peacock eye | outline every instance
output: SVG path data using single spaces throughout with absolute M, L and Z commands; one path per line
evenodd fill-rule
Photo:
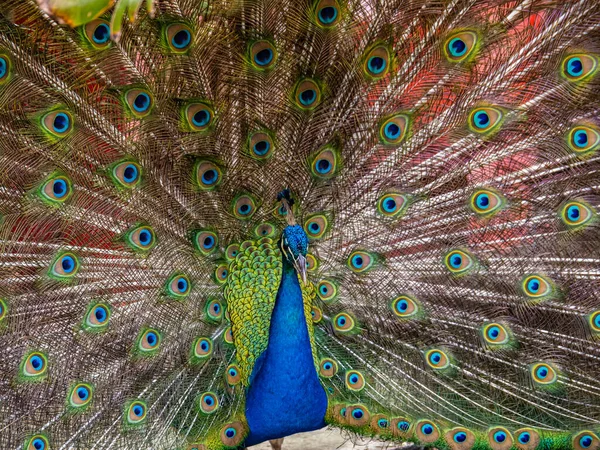
M 478 39 L 476 33 L 469 31 L 464 31 L 450 36 L 446 41 L 444 47 L 444 52 L 447 59 L 451 62 L 462 62 L 467 60 L 474 54 L 474 50 Z
M 314 272 L 317 270 L 318 266 L 318 262 L 315 256 L 309 253 L 307 253 L 306 258 L 306 263 L 307 271 L 310 272 Z
M 364 377 L 361 372 L 355 370 L 351 370 L 346 372 L 345 376 L 345 380 L 346 388 L 350 390 L 358 392 L 365 388 L 365 381 Z
M 84 328 L 90 331 L 98 331 L 102 330 L 106 328 L 109 322 L 110 314 L 110 308 L 105 304 L 93 304 L 88 310 L 87 315 L 86 313 Z
M 590 207 L 582 202 L 574 201 L 570 201 L 562 207 L 560 215 L 563 222 L 569 227 L 575 229 L 588 225 L 591 220 L 594 216 L 594 213 Z
M 481 333 L 484 339 L 486 344 L 493 345 L 499 345 L 506 344 L 509 340 L 509 333 L 507 328 L 503 325 L 499 323 L 494 322 L 490 323 L 485 323 L 482 327 Z
M 152 228 L 148 226 L 139 226 L 130 231 L 127 235 L 127 241 L 131 248 L 135 250 L 146 251 L 150 250 L 156 244 L 156 240 L 154 232 Z
M 326 147 L 320 151 L 313 157 L 311 165 L 311 172 L 314 177 L 322 179 L 328 179 L 336 175 L 339 169 L 340 155 L 332 148 Z
M 236 218 L 243 220 L 249 220 L 256 211 L 256 203 L 255 199 L 251 195 L 243 194 L 234 199 L 233 206 L 233 213 Z
M 545 278 L 539 275 L 531 275 L 524 278 L 522 284 L 522 288 L 524 292 L 528 297 L 535 298 L 540 298 L 548 296 L 552 293 L 552 286 L 550 282 Z
M 445 255 L 444 262 L 449 271 L 456 275 L 464 274 L 474 268 L 474 261 L 471 255 L 463 251 L 459 250 L 454 250 Z
M 206 191 L 212 190 L 222 182 L 222 172 L 221 168 L 211 161 L 202 160 L 197 162 L 195 166 L 195 174 L 198 187 Z
M 31 437 L 28 442 L 25 448 L 28 450 L 49 450 L 49 444 L 48 440 L 45 436 L 41 435 L 36 435 L 32 437 Z
M 379 130 L 380 141 L 385 145 L 396 145 L 402 142 L 406 136 L 410 121 L 409 116 L 402 114 L 397 114 L 384 120 L 381 124 Z
M 117 184 L 118 186 L 126 188 L 132 188 L 139 184 L 141 177 L 141 167 L 136 162 L 130 161 L 126 161 L 116 164 L 112 169 L 111 174 L 113 179 Z
M 7 316 L 8 312 L 8 308 L 6 303 L 1 297 L 0 300 L 0 325 Z
M 573 436 L 572 441 L 573 448 L 577 450 L 593 449 L 597 449 L 600 445 L 600 440 L 596 434 L 593 431 L 585 430 L 580 432 Z
M 294 97 L 296 101 L 297 106 L 301 109 L 305 110 L 309 110 L 314 108 L 320 103 L 321 95 L 321 91 L 317 84 L 313 80 L 309 79 L 304 80 L 299 82 L 295 89 Z
M 581 125 L 575 127 L 568 132 L 567 141 L 570 149 L 577 153 L 581 154 L 596 151 L 600 146 L 600 133 L 594 129 Z
M 51 267 L 50 272 L 51 275 L 59 279 L 67 279 L 71 278 L 77 274 L 79 267 L 79 262 L 77 257 L 73 253 L 67 252 L 69 253 L 64 253 L 57 257 Z
M 232 327 L 227 327 L 224 333 L 224 341 L 226 344 L 233 345 L 234 343 Z
M 347 266 L 355 273 L 364 273 L 370 271 L 374 267 L 376 258 L 374 254 L 364 251 L 353 251 L 348 258 Z
M 335 26 L 341 18 L 340 8 L 338 2 L 335 0 L 322 0 L 317 3 L 315 8 L 316 18 L 317 24 L 323 27 L 327 28 Z
M 408 205 L 408 197 L 402 194 L 390 192 L 391 193 L 386 193 L 379 197 L 377 204 L 377 211 L 381 214 L 387 217 L 393 218 L 397 218 L 401 216 L 405 212 Z
M 74 385 L 69 396 L 69 404 L 74 408 L 81 408 L 87 405 L 91 402 L 92 398 L 92 386 L 88 384 L 84 383 L 79 383 Z
M 415 427 L 417 437 L 422 441 L 428 443 L 435 442 L 439 437 L 439 430 L 437 426 L 433 422 L 426 420 L 422 420 L 417 423 Z
M 426 352 L 425 357 L 427 364 L 432 368 L 436 370 L 440 370 L 448 368 L 450 364 L 450 359 L 447 353 L 440 349 L 431 349 Z
M 589 315 L 589 323 L 591 327 L 592 330 L 597 333 L 600 333 L 600 310 L 594 312 Z
M 389 72 L 390 60 L 390 54 L 386 45 L 378 45 L 370 50 L 366 55 L 363 67 L 366 76 L 375 79 L 383 78 Z
M 473 110 L 469 116 L 469 125 L 471 130 L 479 134 L 483 134 L 491 132 L 499 126 L 503 118 L 503 114 L 501 110 L 493 107 L 481 107 Z
M 319 375 L 325 378 L 331 378 L 337 374 L 338 370 L 338 366 L 337 362 L 329 358 L 325 358 L 320 361 Z
M 212 124 L 214 119 L 214 111 L 207 103 L 190 103 L 185 109 L 185 118 L 188 131 L 207 131 Z
M 166 40 L 170 49 L 173 53 L 184 53 L 188 51 L 191 45 L 193 38 L 192 30 L 186 25 L 181 23 L 169 24 L 165 29 L 165 34 Z
M 244 429 L 242 424 L 236 421 L 236 422 L 227 423 L 222 427 L 219 435 L 221 443 L 225 445 L 226 448 L 235 448 L 239 446 L 245 438 L 243 432 Z
M 488 189 L 480 189 L 473 193 L 470 200 L 470 206 L 474 212 L 482 216 L 490 216 L 499 211 L 503 204 L 503 200 L 501 196 Z
M 241 379 L 240 371 L 238 366 L 234 364 L 232 364 L 227 367 L 226 372 L 226 376 L 227 382 L 230 386 L 234 386 L 240 383 Z
M 399 433 L 403 435 L 407 433 L 411 427 L 411 423 L 408 421 L 404 419 L 400 418 L 396 418 L 391 422 L 395 423 L 395 428 Z
M 70 198 L 73 190 L 72 189 L 71 181 L 65 176 L 60 175 L 49 178 L 41 187 L 39 191 L 42 199 L 53 205 L 60 205 Z
M 498 445 L 503 445 L 502 449 L 503 448 L 508 448 L 512 447 L 512 437 L 508 430 L 504 428 L 500 427 L 494 427 L 488 431 L 488 439 L 493 448 Z
M 137 348 L 140 353 L 147 355 L 156 353 L 160 345 L 161 341 L 161 335 L 157 330 L 153 329 L 144 329 L 141 333 L 138 339 Z
M 89 43 L 97 50 L 102 50 L 108 48 L 111 43 L 111 31 L 109 22 L 103 19 L 97 19 L 87 23 L 84 27 L 84 34 Z
M 321 300 L 327 303 L 331 303 L 336 297 L 338 293 L 337 285 L 329 280 L 321 280 L 317 286 L 317 294 Z
M 206 305 L 206 314 L 208 319 L 213 322 L 221 322 L 223 315 L 223 306 L 219 300 L 209 300 Z
M 213 232 L 208 230 L 201 230 L 194 233 L 194 243 L 195 247 L 202 255 L 206 256 L 210 254 L 216 250 L 218 243 L 218 239 L 217 234 Z
M 141 424 L 146 418 L 146 412 L 147 410 L 145 402 L 139 400 L 135 400 L 130 403 L 127 409 L 126 416 L 125 415 L 126 422 L 132 425 L 135 424 Z
M 73 119 L 70 113 L 65 110 L 57 110 L 46 114 L 42 119 L 42 125 L 46 131 L 55 137 L 62 138 L 68 135 L 73 129 Z
M 273 237 L 276 233 L 277 230 L 273 224 L 267 222 L 267 223 L 260 224 L 256 227 L 255 228 L 254 232 L 257 237 L 262 238 L 269 237 Z
M 329 227 L 329 222 L 327 218 L 324 214 L 315 214 L 317 215 L 312 215 L 307 218 L 304 224 L 304 229 L 307 235 L 310 239 L 315 240 L 322 238 L 327 231 Z
M 277 57 L 277 53 L 272 43 L 266 40 L 262 40 L 254 43 L 250 46 L 250 57 L 254 68 L 263 70 L 268 69 L 273 67 L 276 61 Z
M 311 314 L 313 323 L 317 324 L 318 323 L 322 320 L 322 313 L 321 309 L 315 306 L 312 306 L 311 310 Z
M 47 371 L 47 359 L 45 355 L 40 352 L 32 352 L 26 355 L 21 365 L 21 374 L 25 377 L 29 379 L 39 378 L 43 376 Z
M 340 334 L 347 334 L 355 330 L 356 324 L 354 318 L 347 313 L 341 312 L 336 315 L 332 320 L 334 331 Z
M 537 448 L 540 441 L 540 436 L 538 432 L 530 428 L 523 428 L 515 431 L 514 436 L 517 442 L 522 445 L 518 448 L 527 449 L 533 449 Z
M 200 337 L 195 340 L 193 347 L 194 356 L 199 360 L 203 360 L 207 358 L 212 354 L 213 350 L 213 342 L 211 338 L 205 337 Z
M 545 385 L 549 385 L 554 383 L 557 381 L 558 377 L 556 370 L 546 363 L 536 363 L 531 366 L 530 371 L 531 376 L 533 380 L 536 384 Z
M 10 79 L 11 67 L 11 62 L 10 58 L 6 55 L 0 55 L 0 85 L 3 84 Z
M 394 313 L 399 317 L 404 319 L 413 317 L 417 315 L 420 311 L 419 306 L 416 301 L 412 298 L 406 295 L 401 295 L 393 300 L 391 304 L 391 308 Z
M 596 57 L 585 54 L 575 54 L 566 57 L 563 61 L 562 68 L 564 77 L 570 81 L 580 81 L 596 74 L 598 67 L 598 61 Z
M 259 131 L 252 134 L 249 139 L 249 153 L 251 157 L 257 160 L 265 160 L 271 157 L 273 153 L 275 148 L 273 139 L 269 133 L 264 131 Z
M 219 402 L 217 396 L 212 392 L 206 392 L 200 395 L 199 402 L 199 408 L 202 413 L 207 414 L 211 414 L 215 412 L 219 406 Z
M 147 116 L 150 113 L 154 103 L 154 100 L 150 92 L 144 89 L 130 89 L 124 94 L 125 102 L 129 110 L 135 117 L 140 118 Z
M 182 274 L 178 274 L 171 277 L 167 283 L 167 287 L 168 295 L 179 300 L 188 296 L 191 290 L 191 283 L 187 275 Z

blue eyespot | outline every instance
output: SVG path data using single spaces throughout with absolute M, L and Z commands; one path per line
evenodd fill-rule
M 330 171 L 332 166 L 330 161 L 326 159 L 321 159 L 316 162 L 316 169 L 318 173 L 322 174 L 326 174 Z
M 6 60 L 4 57 L 0 57 L 0 79 L 4 78 L 8 70 L 8 65 Z
M 328 289 L 326 285 L 322 284 L 319 289 L 319 291 L 321 295 L 326 296 L 328 292 Z
M 36 355 L 30 358 L 30 363 L 33 368 L 37 371 L 38 371 L 43 367 L 44 363 L 42 358 Z
M 128 164 L 125 168 L 123 173 L 123 177 L 124 181 L 128 183 L 132 183 L 135 182 L 138 177 L 138 171 L 137 167 L 133 164 Z
M 46 446 L 44 440 L 39 438 L 37 438 L 33 440 L 32 445 L 36 450 L 45 450 Z
M 450 52 L 453 57 L 458 57 L 462 56 L 466 53 L 468 48 L 465 42 L 461 39 L 457 37 L 450 40 L 449 45 L 448 43 L 448 48 Z
M 182 277 L 183 278 L 179 278 L 177 282 L 177 287 L 180 292 L 184 292 L 186 291 L 188 287 L 188 283 L 186 279 Z
M 172 38 L 171 42 L 174 47 L 178 49 L 184 49 L 190 44 L 191 40 L 191 34 L 187 29 L 182 29 L 175 33 Z
M 53 128 L 56 132 L 60 133 L 64 133 L 65 132 L 69 129 L 70 123 L 70 119 L 68 115 L 64 113 L 60 112 L 55 115 L 53 123 Z
M 439 352 L 435 352 L 430 356 L 430 360 L 435 364 L 437 364 L 441 361 L 442 357 L 440 353 Z
M 212 397 L 211 396 L 207 396 L 204 399 L 204 403 L 205 401 L 206 405 L 211 406 L 214 404 L 214 401 Z
M 214 303 L 213 307 L 213 311 L 217 314 L 219 314 L 221 310 L 221 307 L 219 303 Z M 226 276 L 226 273 L 225 274 Z
M 492 326 L 494 327 L 489 328 L 488 332 L 488 336 L 493 340 L 497 338 L 498 337 L 500 333 L 500 329 L 496 326 Z
M 594 319 L 594 323 L 595 327 L 599 328 L 600 330 L 600 314 L 597 314 Z
M 64 273 L 68 274 L 72 272 L 73 271 L 75 267 L 75 263 L 74 259 L 70 256 L 64 256 L 61 261 L 61 265 L 64 272 Z
M 204 249 L 210 249 L 214 246 L 215 242 L 215 240 L 213 236 L 209 235 L 205 237 L 202 244 Z
M 364 412 L 359 408 L 355 408 L 352 412 L 352 414 L 353 418 L 357 419 L 361 419 L 364 415 Z
M 461 431 L 455 434 L 453 439 L 454 439 L 455 442 L 460 443 L 464 442 L 467 438 L 467 434 L 465 432 Z
M 109 26 L 105 23 L 99 23 L 95 29 L 92 36 L 93 41 L 98 44 L 104 44 L 109 41 L 110 35 L 110 30 Z
M 538 279 L 534 278 L 533 278 L 528 281 L 527 286 L 528 291 L 534 294 L 535 294 L 539 291 L 540 287 L 540 283 Z
M 236 436 L 237 432 L 234 427 L 230 427 L 226 429 L 225 432 L 226 437 L 230 439 Z
M 153 332 L 149 332 L 146 336 L 146 340 L 149 345 L 152 346 L 156 345 L 157 341 L 158 343 L 158 338 L 156 334 Z
M 425 435 L 429 435 L 433 433 L 434 430 L 432 425 L 430 424 L 423 424 L 421 428 L 421 432 Z
M 313 103 L 314 103 L 317 97 L 317 92 L 313 89 L 307 89 L 303 91 L 302 91 L 299 96 L 300 102 L 305 106 L 309 106 Z
M 453 254 L 449 259 L 450 264 L 453 268 L 458 269 L 461 267 L 462 263 L 462 256 L 459 254 Z
M 354 374 L 349 377 L 350 384 L 356 384 L 359 380 L 359 379 L 358 375 Z
M 270 48 L 266 48 L 256 53 L 254 57 L 254 61 L 260 66 L 265 66 L 269 64 L 273 59 L 273 52 Z
M 337 320 L 337 324 L 339 327 L 343 327 L 345 326 L 347 321 L 345 317 L 344 316 L 340 316 Z
M 83 387 L 79 387 L 77 390 L 77 396 L 83 401 L 87 400 L 87 399 L 89 396 L 89 391 L 87 388 Z
M 319 20 L 322 24 L 327 25 L 332 23 L 336 20 L 338 13 L 337 8 L 336 8 L 332 6 L 328 6 L 319 10 L 318 15 Z
M 68 190 L 68 187 L 66 182 L 62 179 L 57 179 L 53 181 L 52 190 L 53 193 L 55 197 L 59 199 L 63 197 L 67 194 Z
M 237 372 L 234 368 L 230 368 L 229 373 L 229 374 L 231 377 L 235 377 L 237 376 Z
M 579 206 L 575 205 L 570 205 L 567 210 L 567 214 L 570 220 L 575 221 L 579 220 L 580 214 L 580 210 Z
M 263 156 L 268 153 L 268 152 L 270 148 L 270 143 L 265 140 L 261 140 L 263 141 L 259 141 L 254 144 L 253 149 L 254 153 L 259 156 Z
M 536 372 L 536 376 L 540 379 L 545 379 L 548 375 L 548 369 L 544 366 L 542 366 L 538 368 Z
M 133 412 L 137 417 L 141 417 L 143 415 L 144 411 L 143 407 L 140 405 L 135 405 L 132 410 L 133 410 Z
M 205 185 L 211 185 L 215 183 L 218 179 L 218 174 L 216 170 L 214 169 L 209 169 L 203 172 L 201 177 L 202 181 Z
M 583 63 L 580 57 L 571 57 L 567 62 L 567 71 L 570 76 L 576 77 L 580 76 L 583 72 Z
M 151 100 L 149 95 L 144 92 L 140 92 L 135 98 L 133 102 L 133 107 L 135 111 L 140 112 L 142 113 L 147 111 L 151 104 Z
M 250 205 L 246 204 L 242 204 L 238 209 L 238 212 L 242 215 L 247 215 L 251 210 L 251 209 Z
M 404 313 L 408 308 L 408 302 L 405 300 L 400 300 L 400 301 L 396 303 L 397 310 L 401 313 Z
M 97 306 L 94 310 L 94 315 L 98 323 L 103 323 L 107 320 L 108 314 L 105 308 L 101 306 Z
M 323 369 L 326 370 L 331 370 L 333 366 L 330 362 L 326 362 L 323 366 Z
M 139 233 L 138 238 L 139 236 L 139 240 L 142 245 L 147 245 L 151 242 L 152 238 L 152 236 L 151 232 L 147 229 L 142 229 Z
M 394 140 L 399 138 L 402 130 L 401 129 L 396 123 L 392 122 L 388 122 L 384 127 L 384 131 L 385 137 L 391 140 Z
M 368 61 L 367 65 L 370 72 L 374 74 L 378 74 L 382 73 L 385 69 L 387 64 L 384 58 L 383 58 L 379 56 L 372 56 Z
M 490 200 L 488 195 L 482 193 L 477 196 L 476 201 L 477 207 L 483 210 L 488 208 L 489 204 L 490 204 Z
M 473 117 L 475 126 L 478 128 L 484 129 L 488 127 L 490 123 L 490 118 L 486 111 L 482 110 L 476 112 Z
M 522 444 L 527 444 L 530 440 L 531 437 L 529 432 L 522 432 L 519 436 L 518 441 Z
M 363 266 L 364 262 L 363 257 L 360 255 L 354 255 L 351 261 L 353 266 L 356 268 L 360 268 Z
M 308 226 L 311 231 L 312 232 L 316 234 L 317 232 L 318 234 L 321 229 L 319 223 L 315 222 L 310 222 Z
M 404 432 L 408 431 L 410 427 L 410 424 L 406 421 L 399 421 L 397 424 L 397 428 L 403 431 Z
M 592 445 L 593 441 L 593 438 L 589 435 L 585 435 L 580 438 L 579 443 L 582 448 L 588 448 Z
M 206 109 L 201 109 L 195 113 L 192 117 L 192 122 L 195 126 L 199 127 L 203 127 L 207 125 L 209 122 L 211 118 L 211 116 L 210 112 Z
M 573 141 L 576 146 L 580 148 L 584 148 L 587 146 L 588 142 L 588 135 L 587 131 L 580 129 L 575 132 L 573 136 Z
M 505 432 L 502 431 L 498 431 L 494 433 L 493 437 L 494 439 L 497 443 L 501 443 L 505 441 L 507 437 Z

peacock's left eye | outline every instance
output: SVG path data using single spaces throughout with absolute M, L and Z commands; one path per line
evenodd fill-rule
M 579 228 L 589 223 L 593 217 L 594 213 L 591 208 L 582 202 L 574 201 L 570 201 L 563 206 L 560 214 L 563 222 L 566 225 L 572 228 Z
M 377 202 L 377 211 L 381 214 L 388 217 L 396 218 L 401 216 L 405 212 L 408 205 L 408 197 L 402 194 L 390 192 L 380 196 Z
M 87 23 L 84 27 L 84 33 L 86 38 L 93 47 L 98 50 L 102 50 L 108 48 L 112 42 L 110 38 L 111 32 L 109 22 L 103 19 L 97 19 Z
M 365 381 L 364 377 L 360 371 L 354 370 L 348 370 L 345 375 L 345 380 L 346 388 L 353 391 L 361 391 L 365 386 Z
M 45 436 L 41 435 L 36 435 L 32 437 L 31 437 L 28 442 L 26 446 L 26 450 L 49 450 L 49 444 L 48 440 Z
M 299 82 L 296 87 L 294 96 L 296 103 L 298 107 L 304 110 L 309 110 L 314 108 L 320 103 L 321 95 L 321 91 L 318 85 L 313 80 L 309 79 L 304 80 Z
M 147 251 L 151 249 L 156 244 L 156 240 L 154 232 L 152 228 L 148 226 L 139 226 L 130 231 L 127 236 L 127 241 L 131 247 L 135 250 Z
M 481 107 L 473 110 L 469 116 L 469 125 L 472 131 L 481 134 L 490 132 L 499 126 L 503 117 L 502 111 L 496 108 L 490 107 Z
M 341 18 L 340 8 L 338 2 L 335 0 L 320 0 L 317 4 L 315 9 L 317 24 L 323 27 L 332 27 L 338 23 Z
M 543 385 L 547 385 L 555 383 L 557 381 L 558 377 L 556 370 L 546 363 L 536 363 L 531 366 L 530 371 L 531 376 L 534 382 Z
M 337 362 L 329 358 L 325 358 L 320 361 L 319 371 L 319 375 L 325 378 L 331 378 L 337 374 L 338 368 Z
M 42 124 L 45 130 L 55 137 L 63 138 L 69 134 L 73 129 L 73 119 L 70 113 L 65 110 L 57 110 L 46 114 L 42 119 Z
M 143 354 L 148 354 L 153 353 L 157 351 L 159 347 L 161 342 L 161 338 L 160 334 L 157 330 L 153 329 L 147 329 L 143 330 L 139 338 L 137 347 L 139 351 Z
M 181 23 L 169 24 L 165 29 L 165 37 L 171 51 L 175 53 L 184 53 L 188 51 L 191 45 L 193 37 L 192 30 L 186 25 Z
M 171 277 L 167 284 L 167 289 L 169 296 L 180 299 L 186 297 L 190 293 L 191 289 L 191 283 L 187 275 L 182 274 L 178 274 Z
M 333 148 L 326 147 L 316 154 L 313 158 L 311 165 L 311 171 L 313 176 L 322 179 L 328 179 L 333 177 L 337 172 L 339 168 L 339 155 Z
M 570 149 L 579 154 L 596 151 L 600 146 L 600 133 L 591 127 L 581 125 L 575 127 L 568 132 L 567 141 Z
M 525 294 L 529 297 L 535 298 L 539 298 L 547 296 L 552 293 L 552 286 L 550 282 L 545 278 L 539 275 L 531 275 L 524 278 L 522 284 L 522 288 Z
M 267 132 L 263 131 L 259 131 L 252 134 L 249 139 L 249 153 L 251 157 L 257 160 L 266 160 L 272 156 L 275 148 L 273 137 Z
M 77 258 L 74 254 L 69 252 L 61 255 L 57 258 L 51 267 L 51 275 L 60 279 L 67 279 L 71 278 L 77 274 L 79 267 L 79 263 Z
M 482 216 L 489 216 L 499 211 L 503 204 L 503 200 L 501 196 L 490 190 L 486 189 L 481 189 L 474 192 L 471 197 L 470 205 L 474 212 Z
M 22 364 L 21 371 L 22 375 L 31 379 L 43 377 L 47 370 L 47 359 L 45 355 L 40 352 L 30 352 L 24 359 Z
M 444 47 L 444 52 L 447 59 L 451 62 L 461 62 L 466 60 L 473 54 L 477 41 L 477 37 L 476 33 L 469 31 L 464 31 L 450 36 L 446 41 Z
M 309 238 L 314 240 L 322 238 L 328 229 L 329 224 L 328 220 L 326 216 L 322 214 L 317 214 L 308 217 L 304 224 L 304 229 L 306 233 Z
M 378 45 L 370 50 L 366 55 L 363 69 L 368 77 L 375 79 L 379 79 L 383 77 L 388 73 L 390 65 L 390 54 L 386 45 Z
M 206 311 L 207 319 L 214 322 L 221 322 L 223 315 L 223 306 L 219 300 L 209 300 L 206 305 Z
M 214 117 L 214 112 L 212 108 L 205 103 L 190 103 L 185 109 L 185 117 L 187 126 L 190 131 L 206 131 L 212 125 Z
M 271 68 L 275 64 L 277 57 L 277 53 L 272 43 L 266 40 L 262 40 L 254 43 L 250 46 L 250 55 L 253 66 L 258 69 L 262 69 L 262 70 Z
M 256 203 L 253 197 L 246 194 L 244 194 L 239 196 L 234 200 L 233 205 L 233 213 L 236 218 L 243 220 L 249 220 L 256 211 Z
M 334 300 L 338 293 L 336 284 L 329 280 L 321 280 L 317 286 L 317 294 L 322 301 L 326 303 L 330 303 Z
M 336 315 L 332 320 L 335 332 L 342 334 L 347 334 L 355 329 L 356 324 L 352 316 L 345 312 L 341 312 Z
M 92 389 L 91 385 L 84 383 L 79 383 L 73 387 L 69 396 L 69 402 L 72 407 L 76 408 L 80 408 L 85 406 L 89 404 L 92 399 Z
M 432 368 L 438 370 L 445 369 L 449 367 L 450 363 L 450 359 L 447 354 L 447 353 L 439 349 L 431 349 L 426 352 L 425 357 L 427 364 Z
M 142 423 L 145 419 L 147 410 L 145 402 L 139 400 L 135 400 L 130 403 L 127 409 L 125 418 L 128 424 L 138 424 Z
M 233 364 L 232 364 L 227 367 L 226 371 L 226 375 L 227 383 L 232 386 L 239 384 L 241 380 L 241 377 L 239 369 L 237 365 Z
M 595 74 L 598 68 L 598 60 L 593 56 L 585 54 L 575 54 L 566 57 L 563 61 L 563 75 L 570 81 L 579 81 L 589 77 Z
M 141 167 L 136 162 L 130 161 L 126 161 L 117 164 L 113 167 L 111 173 L 113 178 L 119 186 L 127 188 L 132 188 L 139 184 L 141 177 Z
M 136 117 L 141 118 L 146 116 L 150 113 L 153 106 L 154 102 L 152 95 L 150 92 L 144 89 L 129 89 L 125 94 L 125 101 L 128 107 L 130 112 Z
M 54 205 L 59 205 L 65 202 L 72 194 L 72 188 L 71 181 L 65 176 L 59 175 L 49 179 L 41 186 L 40 193 L 43 199 Z
M 464 251 L 459 250 L 455 250 L 450 252 L 445 256 L 444 261 L 447 268 L 455 275 L 464 274 L 471 270 L 474 266 L 474 261 L 472 257 Z
M 217 397 L 214 393 L 210 392 L 205 392 L 200 396 L 199 401 L 199 408 L 202 413 L 207 414 L 212 414 L 217 410 L 219 406 L 219 402 Z
M 350 254 L 347 262 L 348 266 L 353 272 L 358 273 L 362 273 L 367 272 L 372 269 L 375 264 L 375 255 L 365 251 L 355 251 Z

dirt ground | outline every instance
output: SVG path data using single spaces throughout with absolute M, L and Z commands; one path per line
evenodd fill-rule
M 285 438 L 283 443 L 282 450 L 359 450 L 393 450 L 401 447 L 400 446 L 374 440 L 352 442 L 345 437 L 340 430 L 324 428 L 317 431 L 306 433 L 301 433 Z M 249 450 L 271 450 L 271 445 L 267 442 L 249 448 Z

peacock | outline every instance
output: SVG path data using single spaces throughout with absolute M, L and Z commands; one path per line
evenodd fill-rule
M 0 0 L 0 448 L 9 450 L 110 449 L 207 450 L 239 449 L 327 426 L 340 428 L 351 439 L 358 436 L 443 450 L 600 450 L 600 3 L 596 0 L 83 0 Z

